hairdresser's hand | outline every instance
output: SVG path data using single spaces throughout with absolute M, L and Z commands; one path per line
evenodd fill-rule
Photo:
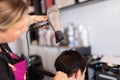
M 27 16 L 29 17 L 29 25 L 37 23 L 43 21 L 47 21 L 48 19 L 48 17 L 46 16 L 36 15 Z M 47 29 L 49 27 L 47 26 L 43 26 L 42 29 Z
M 67 74 L 66 74 L 62 72 L 58 71 L 53 79 L 54 80 L 68 80 Z
M 30 25 L 36 23 L 43 21 L 47 21 L 48 19 L 48 17 L 46 16 L 36 15 L 32 15 L 30 16 L 29 17 L 29 21 Z

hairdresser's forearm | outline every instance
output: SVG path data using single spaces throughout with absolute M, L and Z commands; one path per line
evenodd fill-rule
M 43 21 L 46 21 L 48 19 L 47 16 L 37 15 L 32 15 L 27 17 L 29 18 L 29 23 L 30 25 L 36 23 Z

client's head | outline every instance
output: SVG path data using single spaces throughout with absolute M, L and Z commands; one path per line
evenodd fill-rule
M 69 78 L 69 80 L 75 80 L 73 79 L 78 80 L 84 80 L 86 70 L 87 62 L 87 61 L 84 56 L 82 56 L 79 52 L 72 50 L 65 50 L 67 51 L 63 51 L 60 56 L 59 55 L 55 62 L 55 67 L 57 71 L 61 71 L 67 74 Z

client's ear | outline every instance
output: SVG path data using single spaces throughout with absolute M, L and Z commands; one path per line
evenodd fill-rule
M 75 77 L 77 80 L 77 77 L 81 75 L 81 72 L 79 68 L 75 73 Z

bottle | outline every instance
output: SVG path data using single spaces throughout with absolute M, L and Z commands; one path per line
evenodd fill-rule
M 83 45 L 82 46 L 81 34 L 79 30 L 79 29 L 78 25 L 76 28 L 75 26 L 75 32 L 74 30 L 75 34 L 74 32 L 75 36 L 74 35 L 75 38 L 75 46 L 78 47 L 82 47 Z
M 75 46 L 74 35 L 74 28 L 73 23 L 70 23 L 68 27 L 68 46 L 70 47 L 74 47 Z
M 80 37 L 81 37 L 83 47 L 89 47 L 90 46 L 89 41 L 88 31 L 87 27 L 81 24 L 79 26 Z

